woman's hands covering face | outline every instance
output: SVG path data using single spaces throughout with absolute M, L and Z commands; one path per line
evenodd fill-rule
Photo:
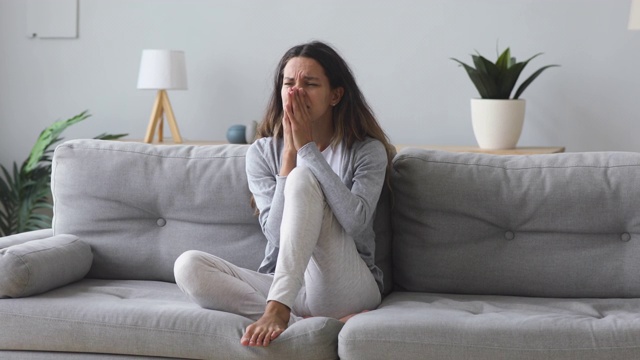
M 309 142 L 313 141 L 312 134 L 310 108 L 309 98 L 303 88 L 292 87 L 288 89 L 283 97 L 284 112 L 283 123 L 285 146 L 297 150 Z

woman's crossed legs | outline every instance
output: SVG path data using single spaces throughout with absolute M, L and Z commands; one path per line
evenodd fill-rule
M 374 308 L 380 303 L 380 294 L 376 283 L 370 271 L 358 253 L 353 240 L 344 230 L 333 214 L 314 175 L 306 167 L 298 167 L 288 175 L 285 190 L 285 206 L 281 228 L 280 248 L 274 276 L 238 267 L 213 255 L 195 251 L 185 252 L 176 262 L 174 270 L 177 284 L 195 302 L 205 308 L 230 312 L 245 316 L 256 321 L 248 327 L 241 341 L 245 345 L 266 346 L 282 332 L 298 316 L 324 316 L 339 318 Z

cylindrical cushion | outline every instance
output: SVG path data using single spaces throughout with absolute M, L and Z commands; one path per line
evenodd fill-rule
M 640 181 L 640 154 L 616 152 L 571 153 L 524 156 L 506 156 L 406 149 L 395 158 L 392 179 L 394 206 L 392 214 L 394 281 L 396 289 L 421 292 L 556 297 L 640 297 Z
M 26 242 L 0 249 L 0 298 L 13 298 L 24 297 L 39 294 L 81 279 L 89 271 L 93 257 L 90 246 L 72 235 L 59 235 L 48 238 Z
M 48 238 L 53 236 L 53 230 L 49 228 L 50 229 L 43 229 L 30 231 L 11 235 L 3 237 L 0 237 L 0 249 L 3 249 L 15 245 L 21 244 L 26 242 Z

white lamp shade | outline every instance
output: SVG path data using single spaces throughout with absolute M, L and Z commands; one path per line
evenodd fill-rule
M 628 28 L 630 30 L 640 30 L 640 0 L 632 0 L 629 19 Z
M 152 49 L 147 49 L 142 52 L 137 89 L 181 89 L 183 90 L 187 89 L 187 81 L 185 56 L 183 51 Z

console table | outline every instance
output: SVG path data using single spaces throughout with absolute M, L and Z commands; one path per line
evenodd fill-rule
M 218 140 L 188 140 L 184 139 L 182 143 L 175 143 L 172 138 L 166 138 L 160 143 L 156 138 L 149 144 L 156 145 L 196 145 L 200 146 L 205 145 L 215 145 L 228 144 L 228 141 Z M 130 139 L 126 138 L 124 139 L 118 139 L 118 141 L 129 142 L 145 142 L 141 139 Z
M 482 153 L 504 155 L 522 155 L 543 154 L 560 153 L 565 151 L 565 147 L 518 147 L 514 149 L 494 150 L 482 149 L 476 146 L 450 146 L 428 145 L 409 145 L 399 144 L 401 145 L 395 145 L 397 152 L 405 148 L 415 148 L 435 150 L 440 150 L 454 152 L 463 152 Z M 197 141 L 191 140 L 185 140 L 181 145 L 213 145 L 228 144 L 228 142 L 221 140 L 214 140 L 210 141 L 202 140 Z M 174 145 L 176 144 L 170 137 L 161 142 L 154 141 L 152 144 L 157 145 Z M 142 139 L 119 139 L 119 141 L 132 142 L 142 142 Z
M 476 146 L 454 146 L 420 145 L 395 145 L 398 152 L 404 148 L 415 148 L 435 150 L 440 150 L 454 152 L 463 152 L 482 153 L 504 155 L 521 155 L 544 154 L 561 153 L 565 151 L 565 147 L 519 147 L 512 149 L 495 150 L 483 149 Z

